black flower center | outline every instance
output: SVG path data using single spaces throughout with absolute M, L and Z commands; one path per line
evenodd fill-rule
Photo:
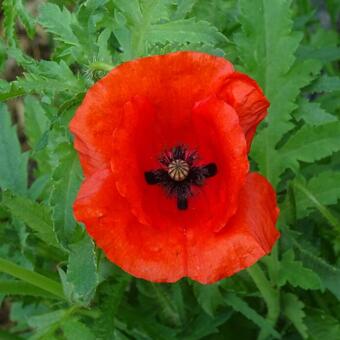
M 193 195 L 192 186 L 202 186 L 204 183 L 206 178 L 216 175 L 217 171 L 217 167 L 215 163 L 211 163 L 204 165 L 196 165 L 198 158 L 198 153 L 195 151 L 190 151 L 184 145 L 179 145 L 167 151 L 163 152 L 159 158 L 159 161 L 162 167 L 155 170 L 148 171 L 144 173 L 146 182 L 151 185 L 158 184 L 163 186 L 168 195 L 177 198 L 177 208 L 180 210 L 185 210 L 188 206 L 188 198 Z

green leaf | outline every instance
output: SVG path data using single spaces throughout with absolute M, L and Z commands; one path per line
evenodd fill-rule
M 295 101 L 300 89 L 310 83 L 318 73 L 321 66 L 319 62 L 314 61 L 296 62 L 295 53 L 301 39 L 301 34 L 292 31 L 293 24 L 291 18 L 290 1 L 274 0 L 256 0 L 252 1 L 240 0 L 240 22 L 242 26 L 242 33 L 235 35 L 238 53 L 245 71 L 256 79 L 261 85 L 271 104 L 266 127 L 258 133 L 254 140 L 252 148 L 252 154 L 259 166 L 260 171 L 275 185 L 278 183 L 280 174 L 284 171 L 286 165 L 276 147 L 283 136 L 294 127 L 291 121 L 291 113 L 296 107 Z
M 22 267 L 6 259 L 0 258 L 0 271 L 15 277 L 21 280 L 34 286 L 44 290 L 54 295 L 59 298 L 64 299 L 64 294 L 63 294 L 61 285 L 57 282 L 51 279 L 40 274 Z
M 36 203 L 25 197 L 13 194 L 7 191 L 3 193 L 2 205 L 6 207 L 10 211 L 11 215 L 28 225 L 36 234 L 36 236 L 48 244 L 53 246 L 58 247 L 58 245 L 55 234 L 53 229 L 53 225 L 52 221 L 51 214 L 48 208 L 42 204 Z
M 340 122 L 336 121 L 321 125 L 322 126 L 311 126 L 305 125 L 292 136 L 285 145 L 281 148 L 279 153 L 283 163 L 288 167 L 297 172 L 299 165 L 298 161 L 308 162 L 312 162 L 319 160 L 332 154 L 332 153 L 340 150 Z
M 223 299 L 219 289 L 219 285 L 218 284 L 208 285 L 203 285 L 196 283 L 193 284 L 193 285 L 196 298 L 198 302 L 205 312 L 208 314 L 212 317 L 214 316 L 217 309 L 223 302 Z
M 50 173 L 51 172 L 50 155 L 49 151 L 45 150 L 39 149 L 41 144 L 44 140 L 44 136 L 48 136 L 48 132 L 50 128 L 51 123 L 47 115 L 46 111 L 41 104 L 38 99 L 32 96 L 26 96 L 24 100 L 25 128 L 25 133 L 28 139 L 28 143 L 33 150 L 31 157 L 39 164 L 35 172 L 35 175 Z M 47 145 L 47 138 L 46 143 Z
M 25 93 L 38 93 L 36 94 L 46 93 L 65 92 L 71 95 L 77 94 L 84 91 L 85 85 L 84 80 L 75 76 L 67 64 L 63 61 L 58 62 L 50 61 L 46 61 L 42 60 L 36 65 L 32 72 L 24 74 L 25 78 L 20 78 L 15 82 L 17 86 L 25 91 Z
M 15 3 L 18 15 L 19 18 L 26 30 L 29 38 L 32 40 L 35 34 L 35 20 L 30 14 L 28 10 L 24 5 L 22 1 L 23 0 L 15 0 Z
M 174 325 L 178 326 L 180 323 L 180 315 L 178 310 L 174 302 L 170 297 L 169 293 L 166 288 L 166 287 L 156 283 L 151 283 L 151 286 L 153 290 L 153 295 L 156 300 L 161 307 L 163 313 L 172 325 Z
M 54 39 L 64 42 L 64 43 L 77 46 L 79 43 L 77 38 L 72 30 L 72 25 L 75 25 L 77 22 L 75 16 L 65 8 L 61 9 L 55 4 L 49 3 L 45 3 L 40 9 L 39 23 L 46 28 L 48 32 L 53 34 Z
M 202 43 L 214 45 L 226 41 L 226 37 L 217 30 L 216 27 L 212 26 L 209 22 L 203 21 L 196 22 L 194 18 L 186 19 L 173 21 L 166 23 L 152 25 L 146 32 L 146 40 L 152 44 L 158 44 L 156 43 L 164 44 L 170 42 L 175 42 L 180 44 L 191 43 Z
M 312 210 L 317 208 L 315 203 L 316 201 L 324 205 L 329 205 L 336 204 L 340 198 L 340 173 L 336 171 L 325 171 L 313 177 L 306 183 L 305 188 L 310 193 L 309 197 L 299 190 L 296 190 L 295 195 L 297 214 L 299 218 L 303 218 L 313 211 Z
M 8 332 L 4 330 L 0 330 L 0 338 L 3 340 L 22 340 L 22 338 L 12 334 L 13 333 Z
M 38 100 L 38 99 L 32 96 L 28 96 L 24 98 L 25 118 L 25 131 L 28 138 L 29 143 L 30 147 L 34 149 L 42 135 L 48 128 L 50 122 L 47 116 L 45 111 Z
M 67 282 L 73 287 L 71 299 L 81 302 L 86 305 L 90 302 L 95 292 L 96 287 L 98 283 L 98 277 L 96 259 L 93 242 L 87 234 L 85 234 L 82 240 L 70 245 L 70 251 L 67 274 Z
M 28 283 L 22 281 L 14 280 L 0 280 L 0 294 L 11 295 L 25 295 L 46 298 L 56 298 L 56 296 L 51 294 L 46 291 Z
M 94 335 L 89 328 L 85 324 L 74 318 L 65 321 L 62 325 L 62 329 L 64 333 L 66 340 L 82 339 L 83 340 L 96 340 L 95 336 Z
M 214 317 L 212 317 L 204 313 L 198 315 L 192 322 L 188 324 L 186 332 L 182 335 L 181 333 L 177 338 L 189 340 L 194 340 L 210 338 L 209 335 L 216 334 L 220 333 L 218 327 L 224 324 L 229 320 L 232 315 L 232 310 L 228 310 L 219 314 Z
M 326 312 L 321 310 L 316 310 L 308 313 L 306 319 L 306 323 L 308 327 L 308 332 L 310 336 L 310 339 L 315 340 L 325 339 L 330 340 L 338 340 L 340 337 L 340 324 L 339 320 L 330 315 L 326 314 Z
M 287 250 L 283 255 L 280 264 L 279 274 L 278 285 L 283 286 L 288 282 L 295 287 L 300 287 L 304 289 L 321 289 L 321 284 L 319 276 L 316 273 L 309 269 L 304 267 L 302 262 L 294 260 L 294 254 L 293 250 Z
M 331 122 L 337 121 L 337 120 L 336 116 L 332 115 L 322 108 L 320 104 L 315 102 L 309 102 L 306 100 L 301 100 L 300 103 L 299 107 L 297 111 L 294 115 L 295 118 L 299 119 L 303 119 L 307 124 L 312 125 L 320 125 Z
M 166 326 L 158 322 L 149 313 L 143 315 L 133 306 L 129 304 L 125 303 L 126 304 L 121 304 L 119 314 L 119 319 L 123 320 L 126 325 L 129 327 L 123 330 L 128 332 L 128 328 L 132 329 L 130 333 L 133 339 L 135 338 L 165 340 L 172 340 L 178 339 L 176 336 L 176 328 Z
M 340 77 L 333 76 L 323 75 L 308 89 L 311 91 L 320 92 L 331 93 L 329 92 L 339 91 L 340 87 Z
M 52 175 L 53 182 L 53 186 L 50 198 L 50 204 L 53 208 L 53 220 L 55 231 L 60 242 L 66 247 L 71 242 L 75 235 L 76 227 L 76 222 L 73 215 L 73 210 L 72 206 L 78 192 L 82 177 L 82 172 L 77 154 L 71 145 L 66 143 L 58 146 L 57 151 L 59 162 Z
M 17 98 L 15 97 L 21 96 L 25 94 L 25 91 L 18 86 L 15 81 L 14 81 L 10 83 L 0 79 L 0 102 L 6 101 L 10 99 Z
M 291 117 L 291 113 L 297 106 L 294 102 L 298 93 L 300 88 L 310 83 L 315 75 L 316 67 L 313 62 L 307 62 L 303 64 L 296 64 L 283 79 L 284 84 L 278 86 L 277 91 L 280 95 L 275 95 L 276 98 L 269 98 L 271 102 L 271 108 L 267 120 L 267 127 L 260 131 L 255 137 L 252 148 L 252 154 L 259 166 L 261 172 L 270 179 L 271 183 L 275 185 L 279 182 L 280 176 L 288 166 L 286 158 L 282 156 L 281 150 L 276 146 L 281 140 L 294 126 L 290 121 Z M 307 125 L 304 129 L 308 129 Z
M 140 56 L 147 55 L 149 50 L 152 50 L 155 45 L 168 43 L 181 45 L 189 43 L 195 44 L 196 43 L 211 45 L 227 41 L 225 36 L 219 32 L 213 25 L 206 21 L 197 21 L 193 18 L 169 21 L 170 15 L 169 6 L 172 2 L 167 0 L 157 1 L 142 1 L 142 7 L 136 0 L 129 2 L 119 0 L 115 0 L 115 4 L 119 10 L 115 12 L 114 28 L 113 31 L 123 50 L 123 60 L 131 59 Z
M 197 0 L 177 0 L 178 5 L 177 6 L 176 10 L 173 16 L 173 19 L 184 19 L 188 13 L 190 13 Z
M 327 63 L 339 60 L 340 58 L 340 48 L 338 47 L 321 47 L 321 48 L 310 46 L 302 46 L 298 49 L 297 54 L 297 56 L 301 59 L 316 59 L 321 61 L 326 64 Z
M 252 308 L 243 300 L 236 295 L 232 293 L 227 293 L 224 297 L 225 303 L 231 307 L 236 311 L 241 313 L 247 318 L 256 324 L 260 329 L 265 331 L 270 334 L 275 338 L 279 339 L 280 335 L 271 325 L 268 321 L 259 314 Z
M 309 250 L 306 246 L 302 246 L 300 240 L 296 239 L 292 232 L 287 229 L 285 231 L 285 236 L 287 236 L 296 250 L 299 257 L 302 261 L 305 267 L 310 268 L 313 272 L 317 273 L 321 281 L 322 287 L 326 288 L 330 291 L 340 300 L 340 268 L 335 267 L 326 262 L 325 260 L 319 257 L 313 252 Z
M 4 16 L 3 24 L 5 36 L 10 46 L 11 45 L 12 46 L 16 44 L 16 34 L 15 29 L 17 12 L 15 4 L 16 0 L 3 0 L 2 4 L 2 8 Z
M 58 328 L 62 321 L 68 317 L 68 313 L 65 309 L 56 310 L 45 314 L 31 316 L 28 320 L 28 325 L 34 329 L 34 335 L 30 339 L 34 340 L 45 339 L 54 339 L 53 335 Z
M 10 115 L 5 105 L 0 103 L 0 132 L 1 130 L 0 139 L 0 187 L 4 190 L 8 189 L 20 194 L 24 194 L 27 189 L 27 167 L 28 155 L 21 152 L 20 144 L 17 136 L 16 129 L 11 123 Z
M 100 309 L 101 315 L 96 324 L 94 330 L 98 338 L 103 339 L 110 339 L 114 337 L 114 332 L 116 327 L 115 322 L 119 309 L 119 307 L 123 300 L 124 296 L 131 281 L 131 276 L 122 272 L 121 275 L 115 275 L 115 282 L 107 281 L 100 286 Z
M 304 308 L 304 304 L 299 300 L 297 296 L 291 293 L 284 293 L 282 298 L 283 304 L 283 312 L 287 318 L 291 321 L 302 337 L 305 340 L 308 336 L 307 331 L 307 327 L 304 322 L 305 316 Z

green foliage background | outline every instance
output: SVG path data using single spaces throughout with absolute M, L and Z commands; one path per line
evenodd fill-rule
M 43 1 L 37 13 L 31 12 L 29 3 L 21 0 L 2 0 L 2 37 L 0 41 L 0 73 L 14 61 L 22 74 L 12 81 L 0 80 L 0 175 L 0 296 L 4 318 L 0 332 L 0 339 L 192 339 L 340 339 L 340 216 L 339 212 L 340 184 L 340 53 L 339 40 L 340 2 L 336 0 L 317 1 L 300 0 L 87 0 Z M 174 284 L 156 284 L 134 279 L 109 263 L 73 218 L 71 207 L 82 179 L 78 158 L 72 147 L 72 137 L 66 127 L 88 88 L 117 64 L 141 56 L 166 53 L 175 50 L 197 50 L 224 56 L 259 82 L 271 102 L 270 114 L 262 125 L 254 141 L 251 154 L 252 166 L 266 176 L 276 188 L 281 210 L 279 227 L 283 235 L 272 253 L 250 269 L 212 285 L 203 286 L 186 279 Z M 36 60 L 26 53 L 19 38 L 19 31 L 33 43 L 41 32 L 48 32 L 51 54 L 48 60 Z M 16 127 L 12 122 L 13 102 L 24 106 L 24 129 L 20 144 Z

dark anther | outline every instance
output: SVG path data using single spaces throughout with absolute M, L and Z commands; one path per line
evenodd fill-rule
M 217 173 L 217 167 L 215 163 L 210 163 L 205 166 L 201 169 L 205 172 L 206 176 L 205 174 L 206 179 L 208 177 L 212 177 L 216 175 Z
M 188 206 L 188 203 L 187 198 L 179 197 L 177 199 L 177 208 L 180 210 L 186 210 Z
M 146 182 L 151 185 L 156 184 L 160 183 L 158 182 L 158 178 L 156 176 L 154 172 L 150 171 L 146 172 L 145 171 L 144 175 Z
M 191 188 L 191 186 L 202 186 L 207 178 L 217 175 L 217 167 L 215 163 L 209 163 L 205 165 L 195 165 L 198 158 L 198 155 L 196 151 L 190 151 L 184 146 L 180 145 L 175 147 L 170 150 L 164 152 L 159 158 L 162 168 L 151 171 L 146 171 L 144 175 L 146 182 L 151 185 L 158 184 L 162 185 L 165 189 L 168 195 L 177 198 L 177 208 L 180 210 L 186 210 L 188 206 L 188 198 L 193 195 Z

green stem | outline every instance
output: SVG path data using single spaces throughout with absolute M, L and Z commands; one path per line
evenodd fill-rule
M 44 290 L 62 299 L 66 299 L 65 298 L 61 284 L 55 281 L 35 272 L 31 271 L 19 266 L 12 262 L 2 258 L 0 258 L 0 271 L 6 273 L 24 281 Z
M 335 230 L 335 231 L 339 233 L 340 231 L 340 221 L 332 214 L 330 210 L 319 201 L 312 192 L 311 192 L 304 186 L 300 183 L 296 181 L 295 180 L 294 185 L 294 186 L 308 198 L 315 206 L 323 216 L 328 222 Z
M 91 64 L 90 63 L 89 67 L 91 70 L 96 71 L 107 71 L 107 72 L 111 71 L 114 67 L 115 66 L 101 62 L 95 62 Z
M 279 292 L 273 288 L 259 265 L 257 263 L 251 267 L 247 269 L 248 272 L 255 284 L 259 290 L 267 306 L 267 314 L 266 318 L 273 327 L 274 328 L 278 319 L 280 312 L 280 307 Z M 266 339 L 270 335 L 261 330 L 259 335 L 259 339 Z

